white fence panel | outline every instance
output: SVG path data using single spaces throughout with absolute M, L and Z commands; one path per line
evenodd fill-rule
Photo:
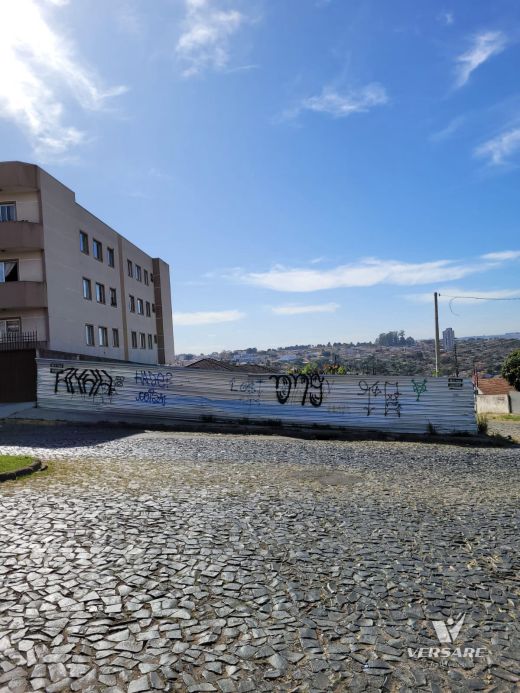
M 38 405 L 44 408 L 138 415 L 145 425 L 147 419 L 162 420 L 166 423 L 196 422 L 225 420 L 330 426 L 352 429 L 368 429 L 400 433 L 424 433 L 433 427 L 438 433 L 465 432 L 474 434 L 477 430 L 474 409 L 474 389 L 471 381 L 466 379 L 392 376 L 297 376 L 281 374 L 250 374 L 157 366 L 38 359 Z

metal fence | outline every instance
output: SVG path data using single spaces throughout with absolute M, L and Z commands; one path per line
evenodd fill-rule
M 32 332 L 16 332 L 0 334 L 0 351 L 13 351 L 29 349 L 37 349 L 39 346 L 38 335 L 36 331 Z
M 236 421 L 240 423 L 259 423 L 338 427 L 348 429 L 370 429 L 397 433 L 456 432 L 477 433 L 474 409 L 474 389 L 471 380 L 456 378 L 303 375 L 231 373 L 159 366 L 144 366 L 38 359 L 38 405 L 47 408 L 122 415 L 129 414 L 142 418 L 143 423 L 151 419 L 166 423 Z

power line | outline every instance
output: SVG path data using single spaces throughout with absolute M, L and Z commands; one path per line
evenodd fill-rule
M 496 297 L 474 296 L 469 296 L 465 295 L 459 296 L 454 296 L 442 294 L 443 297 L 450 298 L 449 305 L 450 311 L 455 315 L 459 315 L 453 310 L 452 305 L 453 301 L 457 299 L 485 300 L 486 301 L 519 301 L 520 297 Z M 439 292 L 438 297 L 442 296 Z

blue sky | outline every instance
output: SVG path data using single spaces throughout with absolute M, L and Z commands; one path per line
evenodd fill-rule
M 374 339 L 379 332 L 400 328 L 418 338 L 433 337 L 432 294 L 520 298 L 520 174 L 520 9 L 517 0 L 434 0 L 178 0 L 18 0 L 2 8 L 6 27 L 0 48 L 4 87 L 0 96 L 1 159 L 35 161 L 76 191 L 78 201 L 148 252 L 162 257 L 171 265 L 176 351 L 200 353 L 229 348 Z M 452 326 L 458 336 L 520 331 L 519 301 L 456 301 L 453 314 L 441 298 L 441 327 Z

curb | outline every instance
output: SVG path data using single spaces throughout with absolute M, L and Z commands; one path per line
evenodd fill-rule
M 43 467 L 41 460 L 35 460 L 33 464 L 19 469 L 11 472 L 6 472 L 0 473 L 0 483 L 5 481 L 14 480 L 20 477 L 29 475 L 37 471 L 41 471 L 47 468 Z

